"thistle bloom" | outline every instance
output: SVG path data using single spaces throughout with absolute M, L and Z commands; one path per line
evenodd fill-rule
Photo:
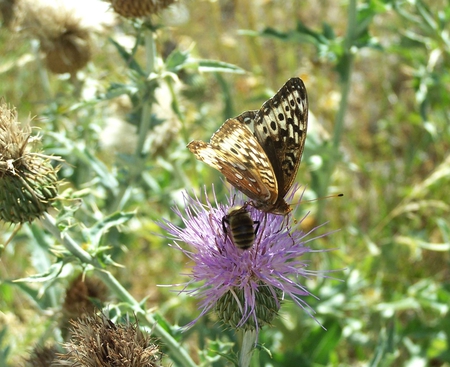
M 183 222 L 183 228 L 167 221 L 159 224 L 170 234 L 169 239 L 174 240 L 172 247 L 181 251 L 193 261 L 191 280 L 185 283 L 182 291 L 201 299 L 200 304 L 201 314 L 185 327 L 191 327 L 201 316 L 213 309 L 225 324 L 237 330 L 258 331 L 264 324 L 270 324 L 280 308 L 282 300 L 287 296 L 317 321 L 313 315 L 314 311 L 302 297 L 313 296 L 301 283 L 301 279 L 313 276 L 327 276 L 323 273 L 307 269 L 308 263 L 299 259 L 306 252 L 320 252 L 324 250 L 312 250 L 305 244 L 321 236 L 306 239 L 312 231 L 305 233 L 299 229 L 300 222 L 291 222 L 290 217 L 261 212 L 245 202 L 241 194 L 232 188 L 228 204 L 220 204 L 214 198 L 214 205 L 207 198 L 205 205 L 196 197 L 184 196 L 185 207 L 183 212 L 178 208 L 173 209 Z M 225 219 L 230 210 L 237 206 L 244 206 L 252 218 L 256 232 L 253 246 L 244 250 L 239 248 L 234 244 L 229 232 L 229 225 Z M 298 186 L 286 198 L 291 201 Z M 182 248 L 178 242 L 184 242 L 189 248 Z

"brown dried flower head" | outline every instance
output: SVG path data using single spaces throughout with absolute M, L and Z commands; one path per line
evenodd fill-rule
M 98 308 L 100 308 L 107 298 L 107 287 L 98 279 L 91 277 L 83 277 L 83 274 L 81 274 L 73 280 L 66 291 L 66 295 L 62 309 L 61 327 L 64 339 L 68 338 L 70 330 L 70 321 L 81 317 L 86 314 L 94 314 Z
M 11 29 L 16 19 L 16 15 L 17 1 L 15 0 L 0 0 L 0 12 L 2 20 L 4 26 Z
M 21 5 L 21 10 L 23 19 L 21 26 L 25 34 L 38 38 L 40 42 L 42 51 L 44 52 L 46 65 L 50 71 L 57 74 L 68 73 L 74 73 L 84 67 L 92 57 L 92 30 L 84 25 L 80 16 L 62 2 L 48 3 L 43 3 L 30 0 L 22 0 Z
M 58 191 L 57 169 L 51 165 L 50 157 L 39 153 L 30 152 L 30 142 L 38 139 L 30 137 L 31 130 L 29 126 L 23 128 L 18 121 L 15 109 L 10 109 L 4 101 L 0 99 L 0 220 L 12 223 L 19 223 L 30 222 L 44 214 L 56 198 Z
M 75 319 L 81 316 L 85 313 L 94 313 L 96 307 L 94 303 L 95 302 L 103 303 L 107 297 L 107 288 L 100 280 L 90 277 L 85 277 L 81 274 L 72 281 L 67 290 L 63 307 L 63 311 L 68 319 Z
M 101 367 L 106 366 L 129 367 L 149 367 L 160 366 L 160 363 L 162 355 L 159 349 L 150 336 L 143 334 L 137 326 L 130 323 L 124 325 L 120 324 L 115 324 L 104 315 L 87 315 L 76 321 L 72 321 L 71 340 L 64 345 L 67 353 L 59 356 L 57 360 L 60 366 Z
M 167 7 L 175 2 L 175 0 L 110 0 L 110 1 L 115 12 L 127 18 L 147 17 L 152 14 L 156 14 Z
M 25 367 L 51 367 L 53 362 L 56 358 L 57 348 L 54 346 L 47 346 L 43 347 L 39 346 L 34 348 L 30 355 L 25 361 Z

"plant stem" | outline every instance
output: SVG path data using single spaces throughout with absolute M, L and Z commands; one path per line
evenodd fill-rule
M 40 43 L 35 40 L 31 41 L 31 46 L 36 62 L 38 69 L 38 73 L 41 81 L 42 89 L 44 93 L 45 98 L 44 98 L 47 102 L 45 103 L 50 103 L 54 101 L 51 90 L 50 82 L 47 69 L 43 64 L 40 53 Z
M 149 93 L 151 91 L 145 91 L 144 97 L 143 102 L 142 100 L 143 105 L 139 129 L 138 141 L 135 153 L 135 155 L 138 160 L 142 159 L 142 155 L 148 131 L 150 127 L 152 107 L 152 99 Z M 145 48 L 146 60 L 146 69 L 147 81 L 151 75 L 155 69 L 156 55 L 156 48 L 153 31 L 146 28 L 144 31 Z
M 344 44 L 344 54 L 341 61 L 341 68 L 339 72 L 341 79 L 341 98 L 338 112 L 335 121 L 331 148 L 328 155 L 327 160 L 324 164 L 324 175 L 318 196 L 323 196 L 327 195 L 328 188 L 339 156 L 339 148 L 343 132 L 344 120 L 348 105 L 348 99 L 351 87 L 351 74 L 353 66 L 354 56 L 353 45 L 357 28 L 357 13 L 356 0 L 350 0 L 348 11 L 348 25 L 346 38 Z M 318 223 L 322 223 L 326 203 L 325 199 L 318 202 L 318 208 L 317 219 Z
M 252 357 L 256 342 L 257 337 L 257 333 L 254 329 L 253 331 L 244 331 L 242 337 L 242 342 L 240 354 L 239 359 L 239 367 L 246 367 L 250 366 L 251 359 Z
M 135 181 L 140 177 L 143 167 L 145 163 L 144 146 L 147 138 L 147 134 L 150 128 L 152 107 L 152 99 L 148 91 L 145 91 L 143 100 L 142 101 L 142 110 L 138 134 L 138 139 L 134 156 L 135 164 L 129 166 L 129 179 L 121 185 L 119 192 L 115 198 L 114 203 L 110 211 L 121 210 L 125 204 Z M 156 48 L 153 31 L 147 28 L 144 31 L 146 63 L 146 71 L 147 79 L 154 71 L 156 60 Z

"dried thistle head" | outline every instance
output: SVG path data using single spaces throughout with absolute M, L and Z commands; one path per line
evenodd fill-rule
M 74 319 L 79 317 L 85 313 L 93 313 L 96 308 L 94 302 L 99 302 L 101 303 L 105 301 L 107 297 L 107 288 L 100 280 L 90 277 L 84 277 L 80 273 L 70 284 L 67 290 L 65 300 L 63 306 L 63 311 L 67 317 Z
M 110 0 L 110 1 L 115 12 L 127 18 L 147 17 L 153 14 L 156 14 L 170 5 L 176 1 L 174 0 Z
M 15 21 L 16 16 L 17 0 L 0 0 L 0 12 L 2 20 L 4 26 L 11 29 Z
M 32 351 L 29 357 L 25 359 L 25 367 L 48 367 L 52 366 L 52 364 L 56 357 L 56 353 L 59 352 L 55 346 L 36 346 Z
M 74 73 L 84 67 L 92 57 L 92 30 L 83 23 L 81 17 L 70 7 L 63 2 L 45 3 L 28 0 L 22 0 L 21 5 L 21 10 L 22 16 L 21 27 L 26 35 L 39 39 L 42 50 L 44 54 L 46 65 L 50 71 L 57 74 L 68 73 Z
M 23 127 L 18 121 L 15 109 L 10 109 L 3 100 L 0 100 L 0 220 L 12 223 L 18 223 L 31 222 L 35 219 L 41 217 L 53 203 L 58 193 L 58 186 L 57 169 L 51 165 L 50 157 L 39 153 L 31 153 L 30 142 L 37 139 L 30 136 L 31 130 L 29 126 Z
M 94 314 L 95 312 L 107 298 L 107 288 L 100 280 L 90 277 L 83 277 L 83 274 L 81 274 L 73 280 L 67 289 L 65 298 L 62 309 L 63 315 L 61 322 L 61 327 L 65 338 L 70 324 L 70 320 L 76 319 L 86 314 Z
M 57 360 L 60 366 L 73 366 L 96 367 L 106 366 L 129 367 L 149 367 L 160 366 L 162 354 L 152 338 L 140 331 L 137 325 L 134 325 L 129 322 L 126 324 L 115 324 L 104 315 L 94 315 L 90 314 L 76 321 L 71 321 L 72 327 L 70 341 L 64 344 L 65 348 L 68 352 L 58 356 Z

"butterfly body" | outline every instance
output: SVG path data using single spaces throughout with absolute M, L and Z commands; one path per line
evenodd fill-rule
M 202 141 L 192 141 L 188 146 L 198 159 L 221 171 L 230 183 L 252 200 L 250 204 L 260 210 L 276 214 L 285 215 L 292 210 L 284 198 L 294 182 L 298 169 L 303 151 L 307 130 L 308 108 L 306 89 L 300 78 L 291 78 L 285 84 L 272 98 L 265 102 L 259 110 L 247 111 L 236 117 L 227 120 L 211 138 L 209 144 Z

